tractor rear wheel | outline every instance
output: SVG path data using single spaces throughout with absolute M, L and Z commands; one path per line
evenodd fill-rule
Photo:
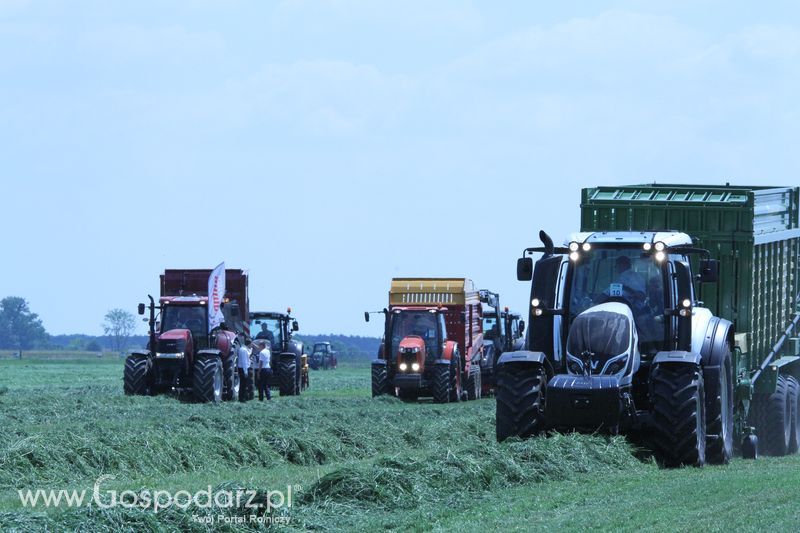
M 501 442 L 510 437 L 516 436 L 526 438 L 537 434 L 543 429 L 544 423 L 543 409 L 546 380 L 544 369 L 540 364 L 522 364 L 518 363 L 496 366 L 496 440 Z
M 760 450 L 764 455 L 783 456 L 789 452 L 792 424 L 791 418 L 794 410 L 791 401 L 789 391 L 789 380 L 782 375 L 777 378 L 776 391 L 771 394 L 759 394 L 754 397 L 751 407 L 751 421 L 756 428 L 759 439 Z
M 800 383 L 793 377 L 789 377 L 788 380 L 790 401 L 790 405 L 793 410 L 790 422 L 791 426 L 790 435 L 789 453 L 793 454 L 798 452 L 800 448 Z
M 433 401 L 436 403 L 448 403 L 451 398 L 451 388 L 452 384 L 451 373 L 452 375 L 451 364 L 435 364 L 432 374 L 432 391 Z
M 277 367 L 279 387 L 280 396 L 291 396 L 298 395 L 298 385 L 296 377 L 297 371 L 296 359 L 293 357 L 281 357 L 278 363 Z
M 469 375 L 466 385 L 467 399 L 472 400 L 481 399 L 481 386 L 482 388 L 480 367 L 477 365 L 471 365 Z
M 460 358 L 459 352 L 455 349 L 450 361 L 450 378 L 451 382 L 449 402 L 458 402 L 462 400 L 463 388 Z
M 651 445 L 658 458 L 668 467 L 676 467 L 681 465 L 702 466 L 706 463 L 705 404 L 703 375 L 699 366 L 673 363 L 655 365 L 651 372 L 651 394 L 653 401 L 653 424 L 651 438 Z
M 238 374 L 235 363 L 238 352 L 238 344 L 235 344 L 232 352 L 230 352 L 223 362 L 223 401 L 230 401 L 238 399 L 239 388 L 240 386 Z
M 215 357 L 209 357 L 195 360 L 193 372 L 193 392 L 197 401 L 205 403 L 210 402 L 217 403 L 221 401 L 223 389 L 223 369 L 221 361 Z
M 372 397 L 375 397 L 389 394 L 389 387 L 388 372 L 385 364 L 373 364 L 371 367 Z
M 124 387 L 124 393 L 127 395 L 146 395 L 148 392 L 147 381 L 147 377 L 149 362 L 147 357 L 136 355 L 129 355 L 126 359 L 124 367 L 123 383 Z
M 706 461 L 710 464 L 728 464 L 732 458 L 733 452 L 734 415 L 733 410 L 733 381 L 732 366 L 729 347 L 718 368 L 704 370 L 704 382 L 706 398 Z

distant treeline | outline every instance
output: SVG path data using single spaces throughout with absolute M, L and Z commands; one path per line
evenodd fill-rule
M 380 340 L 379 338 L 370 337 L 339 335 L 295 335 L 296 339 L 304 342 L 309 353 L 315 342 L 330 342 L 334 350 L 338 352 L 339 357 L 346 359 L 370 359 L 376 356 Z M 114 340 L 111 336 L 95 336 L 80 334 L 71 334 L 69 335 L 50 335 L 45 343 L 37 347 L 50 350 L 81 351 L 108 351 L 113 350 Z M 128 348 L 142 348 L 146 346 L 148 340 L 147 336 L 141 335 L 129 337 L 126 344 Z

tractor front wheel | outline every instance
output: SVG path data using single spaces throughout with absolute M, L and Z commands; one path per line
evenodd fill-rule
M 373 398 L 378 396 L 387 395 L 389 392 L 389 384 L 387 368 L 385 364 L 373 364 L 371 367 L 371 373 L 372 395 Z
M 543 407 L 546 382 L 546 376 L 542 365 L 534 363 L 501 365 L 496 368 L 496 440 L 501 442 L 510 437 L 516 436 L 526 438 L 537 434 L 543 429 L 544 421 Z
M 290 357 L 281 357 L 278 363 L 277 372 L 278 372 L 279 390 L 281 396 L 291 396 L 298 395 L 297 364 L 294 355 Z
M 140 355 L 129 355 L 125 362 L 123 379 L 124 391 L 125 395 L 146 395 L 148 392 L 147 381 L 147 377 L 149 366 L 148 358 Z

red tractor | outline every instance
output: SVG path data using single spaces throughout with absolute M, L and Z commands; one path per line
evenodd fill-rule
M 248 334 L 248 277 L 244 271 L 229 269 L 225 271 L 226 291 L 220 306 L 225 319 L 217 326 L 209 329 L 209 310 L 208 281 L 212 270 L 166 270 L 161 277 L 161 295 L 157 306 L 151 295 L 149 305 L 139 304 L 138 311 L 142 315 L 149 309 L 150 338 L 146 350 L 134 351 L 127 357 L 124 370 L 124 392 L 130 395 L 152 395 L 168 392 L 190 392 L 198 402 L 214 402 L 234 400 L 238 397 L 239 379 L 236 369 L 237 350 Z

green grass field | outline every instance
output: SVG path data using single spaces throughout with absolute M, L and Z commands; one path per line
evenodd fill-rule
M 800 530 L 800 457 L 735 461 L 731 466 L 661 470 L 650 460 L 637 458 L 624 439 L 568 435 L 497 444 L 494 440 L 494 403 L 492 399 L 450 405 L 404 404 L 395 399 L 370 399 L 368 367 L 311 372 L 311 389 L 298 398 L 274 398 L 272 402 L 226 403 L 218 406 L 187 403 L 172 397 L 125 397 L 122 393 L 122 361 L 116 357 L 71 360 L 0 360 L 0 530 L 183 531 L 266 529 L 264 521 L 236 525 L 230 520 L 254 513 L 238 507 L 144 509 L 85 507 L 32 508 L 21 505 L 18 490 L 70 489 L 90 491 L 101 475 L 103 496 L 109 491 L 199 491 L 211 486 L 213 491 L 257 490 L 256 501 L 263 501 L 269 491 L 292 491 L 292 505 L 255 513 L 290 522 L 271 526 L 273 530 L 465 530 L 591 529 L 681 531 Z

